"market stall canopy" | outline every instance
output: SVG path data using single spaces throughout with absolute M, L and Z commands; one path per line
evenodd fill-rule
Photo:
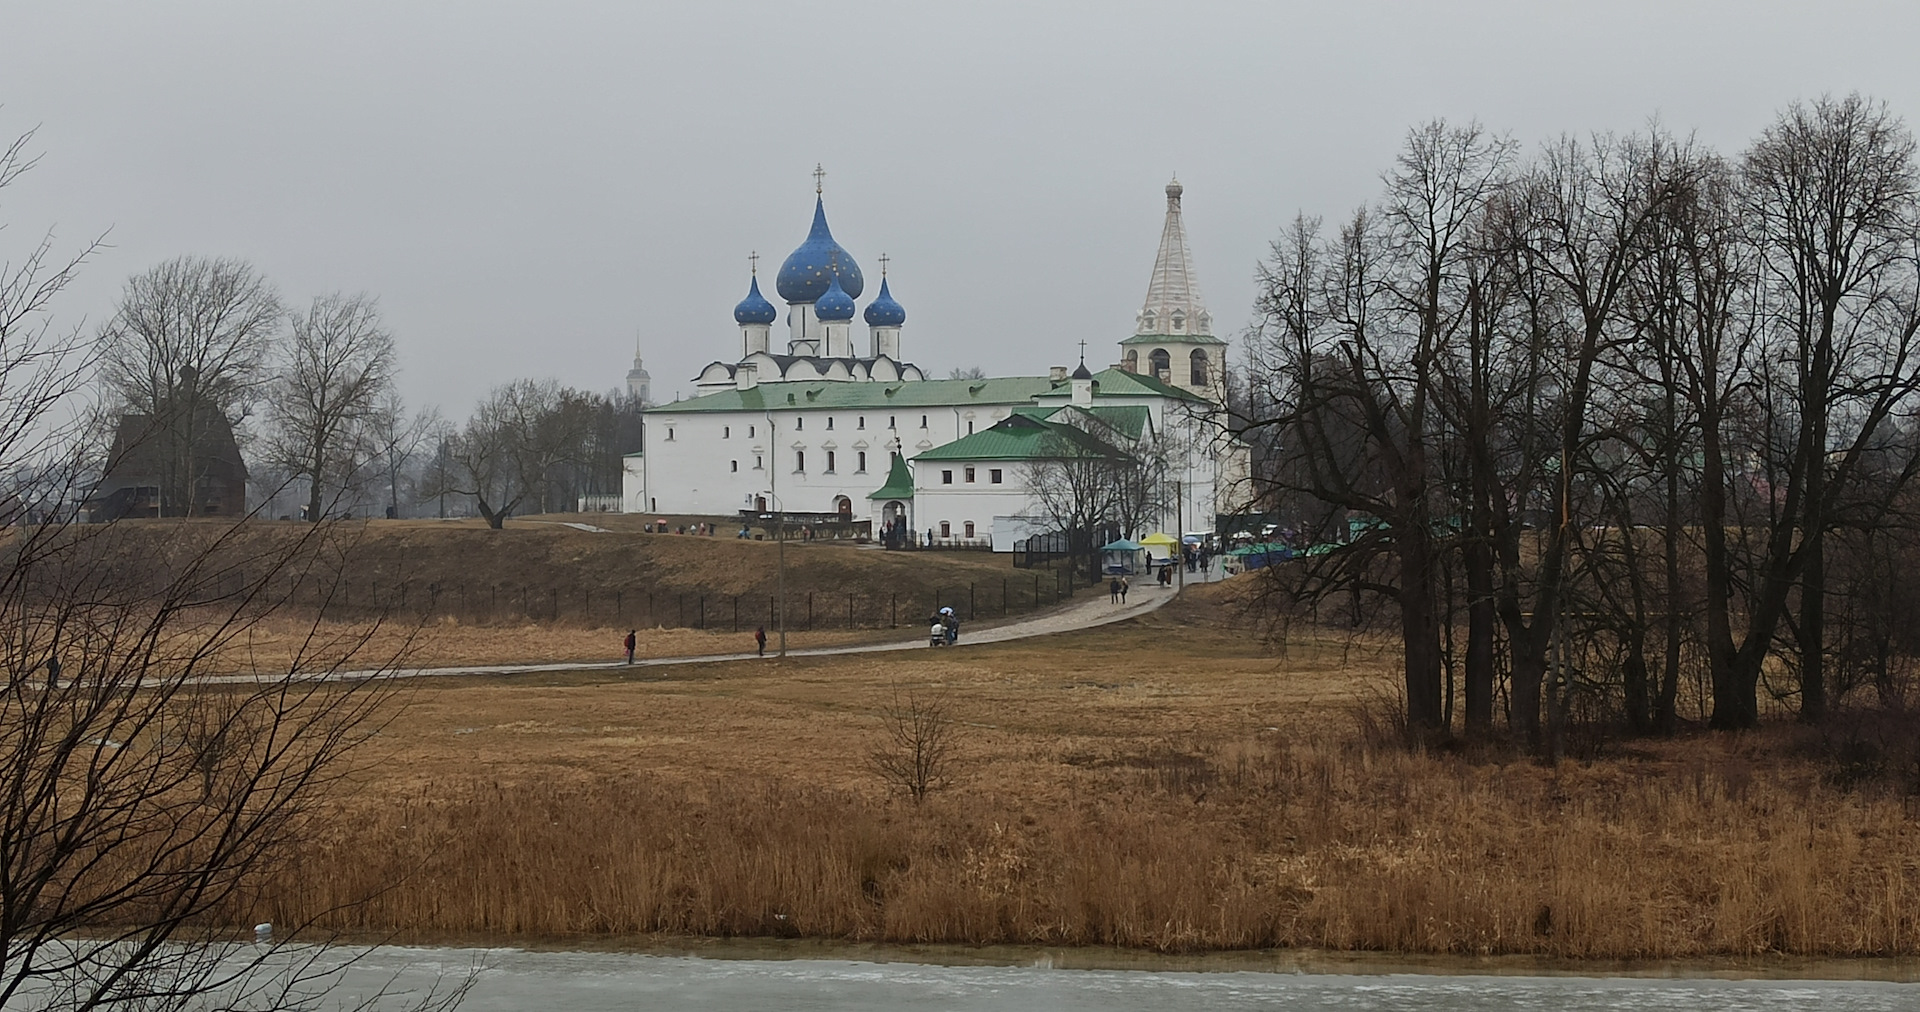
M 1139 543 L 1124 539 L 1120 539 L 1100 547 L 1102 551 L 1123 552 L 1139 551 L 1143 546 Z

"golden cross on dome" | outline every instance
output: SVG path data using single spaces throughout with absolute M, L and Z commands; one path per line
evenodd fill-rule
M 749 256 L 750 264 L 750 273 L 757 276 L 757 264 L 758 256 L 757 251 L 752 251 Z
M 816 183 L 816 195 L 823 193 L 823 182 L 826 174 L 821 163 L 816 163 L 816 168 L 813 173 Z
M 883 278 L 887 273 L 887 267 L 891 257 L 884 253 L 877 258 L 882 270 Z

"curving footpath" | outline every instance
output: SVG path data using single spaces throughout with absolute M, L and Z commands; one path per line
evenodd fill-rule
M 1045 613 L 974 632 L 963 631 L 963 640 L 950 649 L 1012 641 L 1088 629 L 1142 615 L 1161 607 L 1175 596 L 1173 589 L 1152 585 L 1131 587 L 1129 602 L 1121 606 L 1110 602 L 1103 587 L 1086 588 L 1073 602 Z M 630 665 L 623 660 L 604 662 L 564 662 L 409 668 L 331 672 L 313 677 L 319 680 L 360 680 L 377 677 L 400 678 L 450 677 L 638 668 L 778 658 L 770 646 L 765 657 L 749 652 L 635 659 Z M 823 656 L 931 649 L 922 632 L 915 639 L 895 642 L 788 650 L 787 657 Z M 203 684 L 247 683 L 261 680 L 261 675 L 222 675 L 194 680 Z

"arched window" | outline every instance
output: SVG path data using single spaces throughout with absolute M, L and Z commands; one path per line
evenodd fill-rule
M 939 524 L 939 537 L 944 538 L 951 538 L 951 524 L 947 521 L 941 521 Z
M 1170 354 L 1164 349 L 1156 349 L 1150 353 L 1149 360 L 1150 375 L 1155 378 L 1164 380 L 1170 378 Z
M 973 521 L 968 521 L 963 524 L 964 536 L 967 539 L 973 539 L 975 536 L 975 525 Z
M 1190 355 L 1190 386 L 1205 386 L 1209 384 L 1209 365 L 1208 358 L 1204 350 L 1196 349 Z
M 1184 331 L 1185 317 L 1183 312 L 1177 310 L 1171 314 L 1172 330 L 1177 333 Z
M 1136 349 L 1128 349 L 1123 358 L 1123 366 L 1125 370 L 1130 373 L 1138 373 L 1138 354 Z

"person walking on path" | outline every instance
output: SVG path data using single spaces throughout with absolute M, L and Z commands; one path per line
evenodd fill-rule
M 758 656 L 764 657 L 764 654 L 767 637 L 766 631 L 764 625 L 757 628 L 754 635 Z
M 1110 579 L 1109 585 L 1110 595 L 1110 603 L 1119 604 L 1121 599 L 1121 583 L 1119 578 L 1115 577 Z
M 624 640 L 624 645 L 626 660 L 627 665 L 633 664 L 636 645 L 636 631 L 630 629 Z
M 1119 598 L 1121 604 L 1125 604 L 1130 586 L 1130 581 L 1127 577 L 1123 576 L 1119 578 Z

